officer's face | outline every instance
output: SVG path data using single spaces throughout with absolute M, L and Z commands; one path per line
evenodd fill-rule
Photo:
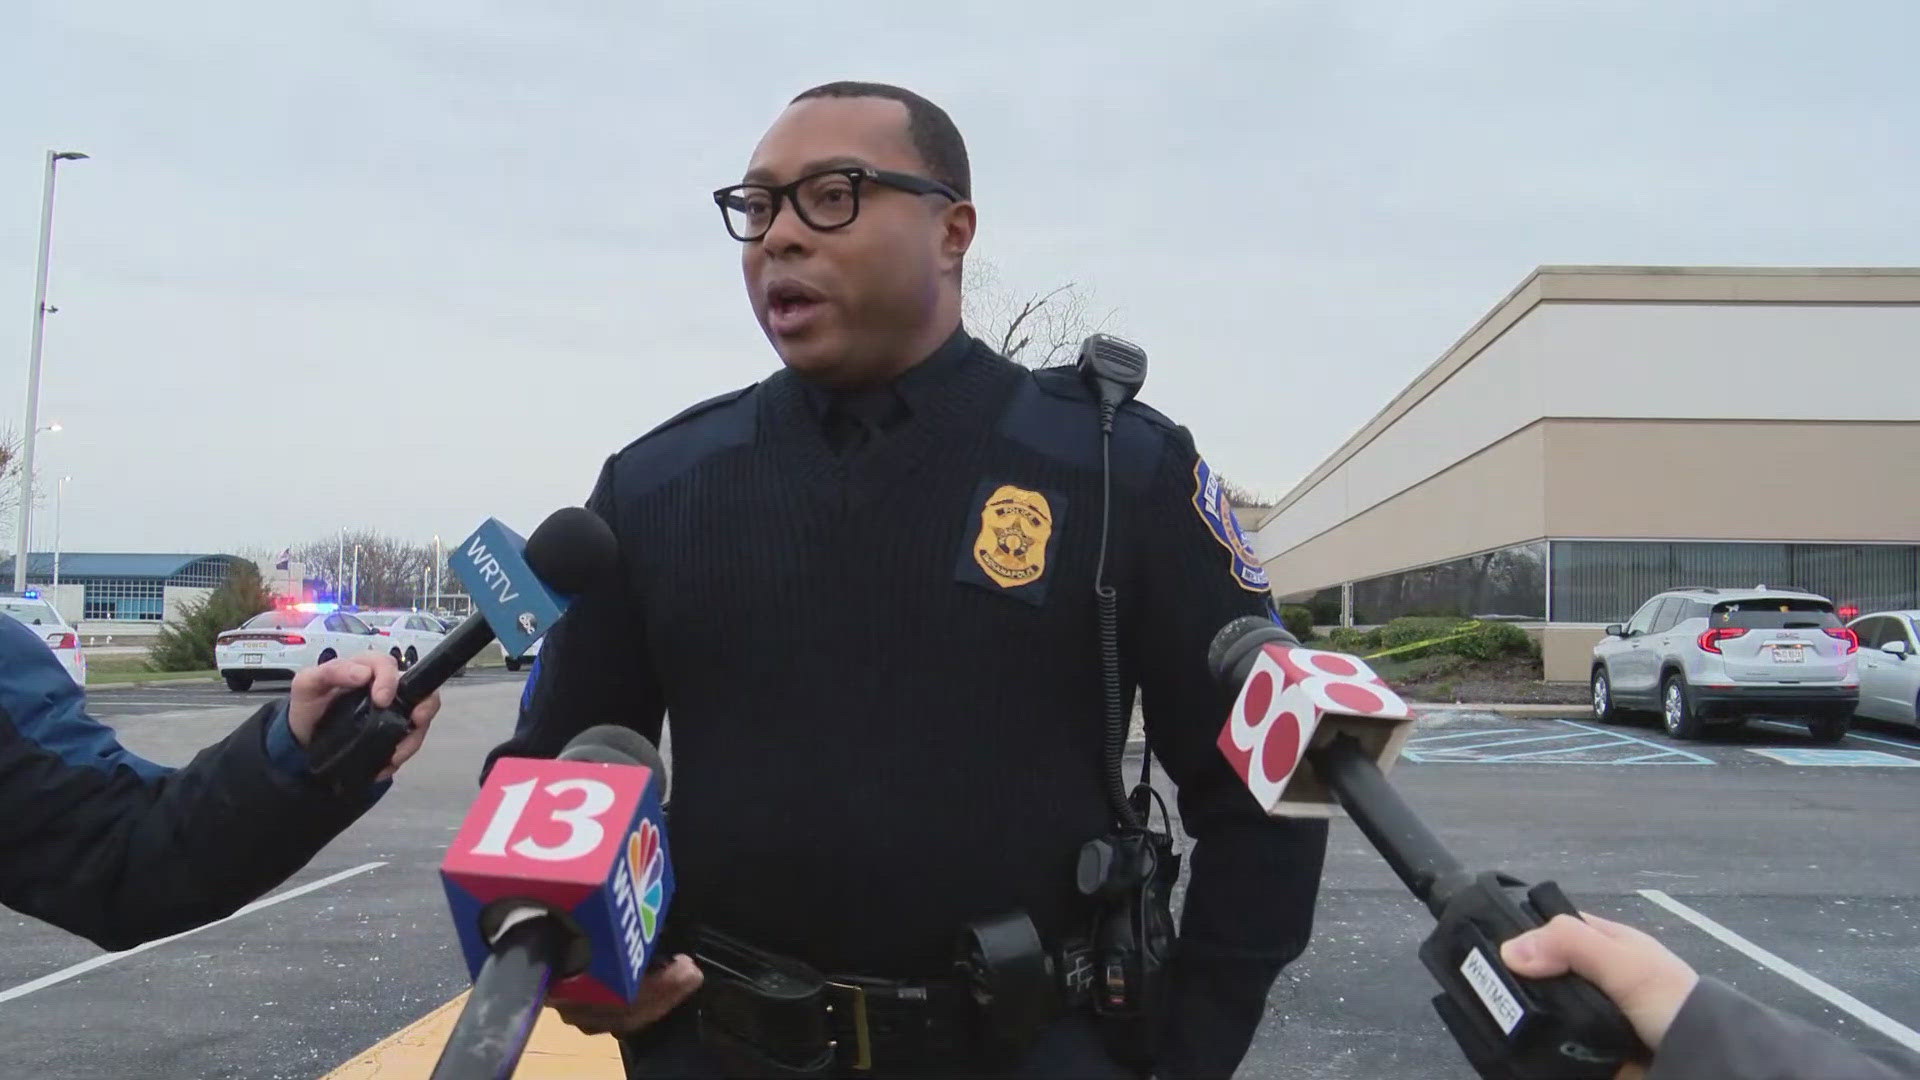
M 743 243 L 743 272 L 754 315 L 786 365 L 825 383 L 848 385 L 887 378 L 930 353 L 959 319 L 959 265 L 974 232 L 972 205 L 861 182 L 858 194 L 858 215 L 850 225 L 822 232 L 811 227 L 784 201 L 763 239 Z M 806 99 L 787 108 L 757 146 L 743 181 L 779 186 L 825 168 L 862 165 L 925 177 L 929 172 L 908 138 L 905 105 L 881 98 Z

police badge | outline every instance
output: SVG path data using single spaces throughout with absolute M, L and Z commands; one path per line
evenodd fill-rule
M 1037 604 L 1044 600 L 1050 544 L 1059 528 L 1059 515 L 1064 504 L 1059 495 L 986 479 L 976 487 L 977 518 L 969 522 L 971 541 L 963 547 L 957 572 L 958 579 Z

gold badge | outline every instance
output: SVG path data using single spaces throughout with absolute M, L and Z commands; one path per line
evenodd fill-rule
M 1012 588 L 1038 581 L 1045 572 L 1047 547 L 1053 528 L 1053 515 L 1047 499 L 1041 494 L 1009 485 L 1002 485 L 995 490 L 984 505 L 981 516 L 981 529 L 974 545 L 974 559 L 986 576 L 1003 588 Z

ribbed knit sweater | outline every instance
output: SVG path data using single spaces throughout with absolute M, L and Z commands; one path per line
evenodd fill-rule
M 905 411 L 893 427 L 844 459 L 827 443 L 816 395 L 791 371 L 691 410 L 610 458 L 589 503 L 615 527 L 622 553 L 619 583 L 577 600 L 546 642 L 516 737 L 496 752 L 549 757 L 586 725 L 621 721 L 656 739 L 670 717 L 673 772 L 670 835 L 681 913 L 832 972 L 904 977 L 950 972 L 957 933 L 968 921 L 1023 908 L 1049 938 L 1082 930 L 1072 871 L 1079 846 L 1109 828 L 1100 761 L 1103 722 L 1093 586 L 1099 545 L 1101 473 L 1097 410 L 1071 372 L 1030 373 L 961 333 L 893 385 Z M 1267 609 L 1241 551 L 1202 513 L 1201 468 L 1187 434 L 1147 408 L 1129 404 L 1116 425 L 1110 579 L 1120 591 L 1125 684 L 1142 688 L 1152 746 L 1179 787 L 1188 832 L 1230 838 L 1196 864 L 1185 932 L 1259 966 L 1251 1014 L 1280 965 L 1304 947 L 1324 832 L 1267 822 L 1213 745 L 1229 702 L 1204 670 L 1207 641 L 1228 620 Z

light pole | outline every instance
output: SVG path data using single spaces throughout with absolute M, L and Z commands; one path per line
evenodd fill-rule
M 340 586 L 345 583 L 346 528 L 342 527 L 340 531 L 340 547 L 337 560 L 336 575 L 334 580 L 335 594 L 335 604 L 339 602 L 342 597 Z
M 14 584 L 14 592 L 24 592 L 30 535 L 35 440 L 38 433 L 38 403 L 44 323 L 48 310 L 46 299 L 56 167 L 61 160 L 84 160 L 88 155 L 78 152 L 48 150 L 46 159 L 34 301 L 35 313 L 31 338 L 21 471 Z
M 65 485 L 73 478 L 68 475 L 60 477 L 56 486 L 56 512 L 52 582 L 55 593 L 54 603 L 58 605 L 58 589 L 60 582 L 61 542 L 61 509 Z
M 358 607 L 357 595 L 358 577 L 358 565 L 363 545 L 355 544 L 353 550 L 352 577 L 352 606 Z
M 437 614 L 440 609 L 441 587 L 442 582 L 441 569 L 444 561 L 441 538 L 436 534 L 433 538 L 435 555 L 432 570 L 432 611 Z

